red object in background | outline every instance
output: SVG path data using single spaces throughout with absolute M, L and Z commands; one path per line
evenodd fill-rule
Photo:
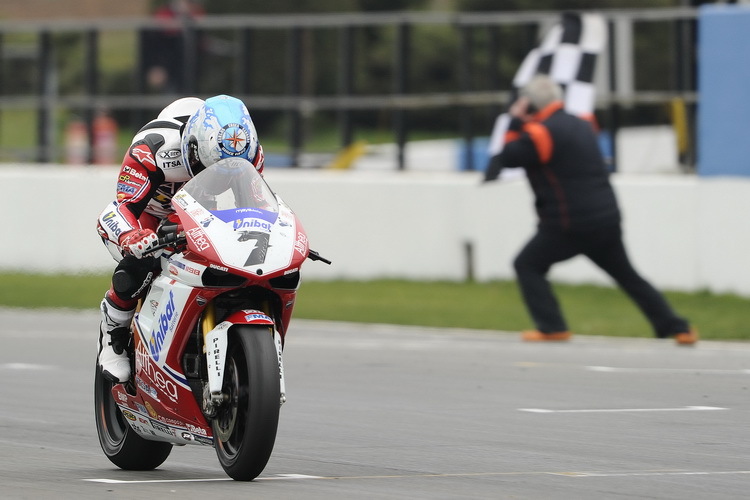
M 67 126 L 65 132 L 65 163 L 73 165 L 83 165 L 88 163 L 88 133 L 86 125 L 82 120 L 76 120 L 70 122 Z
M 101 113 L 94 119 L 93 126 L 93 154 L 92 163 L 98 165 L 112 165 L 118 163 L 117 158 L 117 135 L 118 129 L 117 122 L 107 114 Z

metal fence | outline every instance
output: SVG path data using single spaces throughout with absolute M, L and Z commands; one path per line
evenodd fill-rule
M 128 113 L 134 125 L 143 121 L 172 100 L 183 95 L 207 96 L 198 74 L 203 63 L 198 41 L 203 33 L 233 33 L 226 51 L 232 63 L 223 92 L 241 98 L 253 112 L 257 110 L 284 115 L 290 165 L 296 166 L 305 148 L 305 123 L 324 111 L 336 116 L 335 124 L 341 147 L 352 143 L 355 113 L 388 111 L 393 141 L 398 145 L 396 163 L 400 169 L 406 168 L 403 149 L 413 129 L 407 116 L 417 110 L 456 109 L 457 131 L 469 149 L 475 137 L 489 134 L 487 119 L 477 121 L 475 110 L 482 109 L 497 113 L 507 103 L 511 75 L 501 73 L 498 62 L 505 48 L 501 29 L 510 26 L 523 27 L 527 51 L 536 43 L 542 30 L 560 19 L 560 12 L 528 12 L 437 13 L 429 12 L 207 16 L 169 25 L 151 18 L 0 22 L 0 114 L 15 110 L 30 110 L 36 115 L 33 146 L 16 152 L 10 144 L 0 144 L 4 159 L 15 157 L 38 162 L 54 161 L 59 155 L 59 111 L 78 109 L 92 138 L 96 111 L 102 109 Z M 608 50 L 597 67 L 597 109 L 604 127 L 612 135 L 622 123 L 623 111 L 636 106 L 662 106 L 678 99 L 692 110 L 697 103 L 696 83 L 695 42 L 697 10 L 693 8 L 602 10 L 610 28 Z M 425 92 L 411 84 L 408 71 L 413 61 L 414 29 L 421 25 L 439 25 L 455 30 L 459 56 L 455 62 L 457 88 L 439 92 Z M 394 34 L 388 92 L 364 94 L 355 87 L 355 60 L 365 56 L 354 40 L 358 32 L 370 29 L 390 29 Z M 148 54 L 144 42 L 148 33 L 167 29 L 180 32 L 180 89 L 158 94 L 149 93 L 144 75 Z M 132 33 L 135 57 L 127 93 L 103 92 L 101 36 L 108 32 Z M 637 89 L 639 63 L 636 56 L 642 28 L 653 23 L 670 30 L 669 46 L 644 49 L 666 51 L 670 64 L 661 89 Z M 303 82 L 310 69 L 308 35 L 323 30 L 336 32 L 336 88 L 328 93 L 304 90 Z M 273 32 L 284 42 L 285 71 L 280 76 L 277 92 L 260 94 L 252 88 L 252 69 L 263 66 L 263 61 L 250 50 L 254 34 Z M 59 39 L 66 36 L 82 39 L 80 80 L 74 91 L 60 92 Z M 23 61 L 33 74 L 24 90 L 8 91 Z M 467 153 L 466 168 L 480 168 Z M 94 155 L 90 139 L 87 152 L 89 162 Z

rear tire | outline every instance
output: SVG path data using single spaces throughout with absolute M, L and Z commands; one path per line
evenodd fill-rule
M 220 407 L 217 416 L 212 422 L 216 452 L 221 466 L 229 476 L 236 480 L 249 481 L 257 477 L 264 469 L 272 452 L 276 435 L 280 410 L 280 384 L 279 363 L 273 337 L 268 328 L 238 324 L 230 334 L 222 392 L 228 396 L 228 401 Z
M 95 392 L 94 396 L 97 433 L 101 447 L 108 459 L 121 469 L 142 471 L 155 469 L 165 461 L 171 452 L 172 444 L 163 442 L 149 441 L 144 439 L 134 432 L 123 416 L 112 395 L 113 383 L 104 378 L 97 363 L 95 374 Z

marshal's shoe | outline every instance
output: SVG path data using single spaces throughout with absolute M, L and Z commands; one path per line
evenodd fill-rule
M 674 335 L 675 342 L 679 345 L 694 345 L 699 340 L 699 336 L 698 332 L 695 328 L 691 328 L 689 331 L 685 332 L 678 333 Z
M 522 340 L 528 342 L 560 342 L 567 341 L 572 337 L 572 333 L 568 331 L 545 333 L 538 330 L 528 330 L 522 332 Z

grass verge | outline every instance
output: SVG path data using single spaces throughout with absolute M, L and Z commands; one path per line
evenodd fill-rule
M 518 331 L 532 326 L 514 282 L 467 283 L 445 282 L 418 282 L 395 280 L 374 280 L 370 281 L 304 281 L 299 291 L 295 314 L 296 318 L 394 324 Z M 586 285 L 567 285 L 555 284 L 555 288 L 572 330 L 579 334 L 636 337 L 649 337 L 653 335 L 649 325 L 631 301 L 618 289 Z M 96 308 L 109 284 L 109 275 L 50 275 L 3 273 L 0 277 L 0 306 L 39 308 L 61 307 L 87 309 Z M 688 317 L 699 330 L 703 339 L 750 339 L 750 330 L 746 321 L 750 299 L 727 294 L 666 292 L 666 297 L 677 312 Z

